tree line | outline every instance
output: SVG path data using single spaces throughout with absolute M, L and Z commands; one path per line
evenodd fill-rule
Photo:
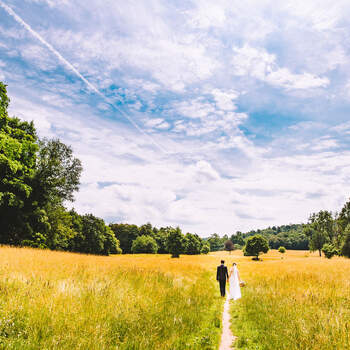
M 140 226 L 121 223 L 114 224 L 110 224 L 110 227 L 119 241 L 120 243 L 120 247 L 125 254 L 136 253 L 152 253 L 165 254 L 170 253 L 173 257 L 177 257 L 181 254 L 187 254 L 191 255 L 202 254 L 207 254 L 210 250 L 210 246 L 208 242 L 200 237 L 196 234 L 189 233 L 183 234 L 180 228 L 166 227 L 159 228 L 153 227 L 150 223 Z
M 212 235 L 206 240 L 209 242 L 211 251 L 226 250 L 231 251 L 237 249 L 243 249 L 246 253 L 247 243 L 253 242 L 249 239 L 253 237 L 261 237 L 264 241 L 264 248 L 279 249 L 305 250 L 318 251 L 320 257 L 323 253 L 328 259 L 335 255 L 349 257 L 350 259 L 350 199 L 344 205 L 340 212 L 334 212 L 323 210 L 311 214 L 306 224 L 294 224 L 269 227 L 265 229 L 252 230 L 245 233 L 238 231 L 229 238 L 227 234 L 221 237 L 217 234 Z

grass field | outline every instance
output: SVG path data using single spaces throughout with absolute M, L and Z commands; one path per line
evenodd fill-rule
M 282 260 L 279 253 L 272 250 L 261 262 L 249 262 L 244 258 L 236 256 L 242 278 L 247 281 L 247 285 L 243 290 L 243 298 L 232 305 L 233 333 L 239 337 L 235 345 L 237 349 L 252 349 L 267 350 L 280 349 L 291 350 L 295 349 L 340 350 L 350 349 L 350 260 L 342 258 L 321 259 L 315 254 L 294 251 L 287 252 Z
M 216 349 L 220 336 L 222 300 L 218 296 L 216 284 L 211 273 L 208 269 L 208 257 L 184 257 L 174 260 L 167 256 L 125 256 L 99 257 L 57 252 L 1 247 L 0 252 L 0 349 L 36 350 L 41 349 L 168 349 Z M 215 268 L 214 260 L 211 268 Z
M 289 251 L 282 257 L 275 250 L 264 256 L 262 262 L 255 262 L 238 252 L 230 254 L 224 252 L 212 253 L 207 256 L 183 256 L 179 259 L 172 259 L 167 255 L 134 255 L 102 257 L 27 249 L 1 247 L 0 252 L 0 349 L 97 349 L 217 349 L 221 330 L 221 313 L 223 304 L 215 279 L 215 268 L 223 256 L 229 265 L 236 260 L 242 277 L 248 284 L 242 291 L 243 298 L 233 303 L 231 308 L 233 333 L 237 336 L 236 348 L 273 350 L 280 349 L 350 349 L 350 260 L 339 258 L 328 260 L 306 252 Z

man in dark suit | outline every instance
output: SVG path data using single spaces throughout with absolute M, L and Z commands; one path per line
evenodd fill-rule
M 224 264 L 224 260 L 221 260 L 221 266 L 220 264 L 217 268 L 217 281 L 219 281 L 220 287 L 220 292 L 222 297 L 226 296 L 225 295 L 226 287 L 226 280 L 228 280 L 229 279 L 227 267 Z

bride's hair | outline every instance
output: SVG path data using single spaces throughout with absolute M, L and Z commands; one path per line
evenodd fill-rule
M 233 265 L 234 266 L 238 265 L 234 262 Z

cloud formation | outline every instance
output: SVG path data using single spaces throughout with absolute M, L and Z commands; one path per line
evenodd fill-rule
M 80 212 L 93 212 L 109 221 L 126 221 L 140 224 L 149 221 L 156 225 L 180 225 L 186 230 L 205 235 L 215 232 L 226 233 L 277 224 L 306 221 L 309 213 L 322 209 L 338 210 L 349 194 L 350 167 L 349 139 L 350 127 L 348 122 L 350 69 L 347 42 L 350 6 L 346 1 L 273 2 L 269 0 L 240 2 L 235 0 L 168 2 L 158 0 L 117 2 L 46 0 L 11 1 L 12 13 L 7 6 L 10 2 L 2 0 L 0 11 L 0 79 L 8 83 L 12 101 L 11 112 L 27 120 L 34 120 L 41 136 L 58 137 L 72 146 L 84 165 L 81 189 L 74 205 Z M 127 115 L 145 134 L 132 127 L 122 116 Z M 168 152 L 159 152 L 151 140 Z M 90 93 L 83 84 L 93 87 Z

